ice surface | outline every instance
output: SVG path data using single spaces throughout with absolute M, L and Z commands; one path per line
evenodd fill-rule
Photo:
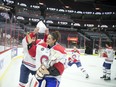
M 83 66 L 86 70 L 88 73 L 90 77 L 87 79 L 86 79 L 84 74 L 81 72 L 79 68 L 78 68 L 74 65 L 70 67 L 67 68 L 64 72 L 62 76 L 61 81 L 60 87 L 116 87 L 116 80 L 114 80 L 114 78 L 116 75 L 116 60 L 114 60 L 111 71 L 112 71 L 111 77 L 111 81 L 105 81 L 102 79 L 100 79 L 100 76 L 102 76 L 102 64 L 104 60 L 105 59 L 98 57 L 100 56 L 85 55 L 81 55 L 81 59 L 80 57 Z M 9 66 L 5 73 L 4 72 L 3 77 L 1 81 L 0 82 L 0 87 L 17 87 L 19 78 L 20 71 L 20 67 L 22 58 L 18 58 L 14 60 L 13 60 L 11 64 Z

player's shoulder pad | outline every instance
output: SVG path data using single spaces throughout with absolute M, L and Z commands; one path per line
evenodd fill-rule
M 42 43 L 41 43 L 38 45 L 45 47 L 49 46 L 44 42 Z
M 65 49 L 66 48 L 60 45 L 61 44 L 56 44 L 53 48 L 53 49 L 58 51 L 64 54 L 66 54 Z

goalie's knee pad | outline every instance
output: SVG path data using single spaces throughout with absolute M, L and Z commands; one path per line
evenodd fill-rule
M 43 80 L 41 84 L 41 87 L 46 87 L 46 80 Z
M 30 80 L 27 86 L 25 87 L 38 87 L 39 85 L 39 83 L 35 76 L 33 74 L 33 76 Z

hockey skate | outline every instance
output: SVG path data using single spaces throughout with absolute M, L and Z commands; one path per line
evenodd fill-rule
M 87 73 L 86 78 L 89 78 L 89 75 Z
M 106 75 L 102 75 L 104 76 L 100 77 L 101 79 L 106 78 Z
M 112 79 L 110 77 L 106 77 L 104 80 L 107 81 Z

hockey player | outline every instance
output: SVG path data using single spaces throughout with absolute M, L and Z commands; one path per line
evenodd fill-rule
M 89 78 L 89 76 L 85 69 L 83 68 L 80 60 L 80 53 L 78 49 L 77 49 L 75 45 L 73 48 L 73 50 L 69 51 L 67 51 L 69 56 L 68 61 L 69 61 L 68 64 L 69 66 L 73 66 L 71 65 L 76 64 L 77 67 L 80 68 L 81 71 L 85 74 L 85 78 Z
M 61 80 L 59 80 L 65 68 L 65 65 L 64 67 L 66 53 L 65 52 L 65 48 L 62 46 L 57 42 L 60 37 L 60 33 L 57 31 L 50 33 L 47 38 L 47 42 L 45 43 L 38 44 L 37 47 L 36 52 L 32 52 L 35 50 L 35 46 L 33 45 L 28 49 L 31 56 L 32 55 L 34 58 L 35 56 L 37 60 L 38 59 L 36 64 L 38 67 L 38 69 L 35 77 L 38 79 L 39 85 L 38 87 L 54 87 L 59 87 L 60 81 Z M 44 82 L 44 86 L 43 85 L 43 80 Z
M 114 56 L 114 51 L 111 45 L 109 44 L 111 43 L 107 44 L 106 43 L 106 48 L 104 52 L 103 53 L 103 57 L 105 57 L 105 60 L 103 64 L 103 76 L 99 78 L 103 78 L 105 80 L 111 80 L 111 67 L 113 62 Z
M 29 76 L 30 72 L 32 75 L 35 74 L 36 74 L 36 69 L 37 71 L 36 66 L 36 61 L 35 57 L 30 56 L 29 52 L 28 54 L 28 49 L 27 45 L 30 43 L 27 38 L 30 37 L 31 39 L 32 44 L 36 46 L 37 43 L 38 45 L 38 43 L 46 41 L 47 35 L 49 31 L 50 30 L 46 29 L 44 40 L 40 39 L 37 39 L 37 34 L 39 30 L 40 29 L 36 27 L 34 30 L 34 31 L 31 32 L 26 35 L 22 41 L 23 50 L 24 56 L 24 58 L 23 58 L 20 70 L 20 76 L 19 83 L 19 87 L 25 87 L 28 81 Z

